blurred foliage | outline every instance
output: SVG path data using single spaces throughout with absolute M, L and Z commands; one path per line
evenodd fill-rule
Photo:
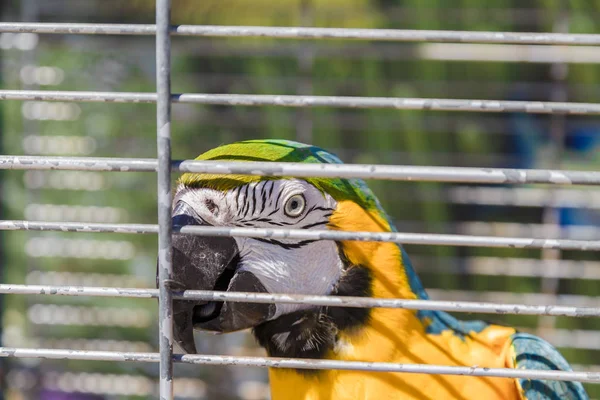
M 279 26 L 298 26 L 301 19 L 301 2 L 306 0 L 282 0 L 275 2 L 268 0 L 245 1 L 233 0 L 212 0 L 200 2 L 192 0 L 174 0 L 172 8 L 172 20 L 174 24 L 246 25 Z M 371 28 L 380 27 L 384 19 L 376 2 L 365 0 L 309 0 L 315 17 L 314 26 L 334 27 Z M 153 15 L 155 11 L 155 2 L 151 0 L 134 0 L 127 3 L 132 12 Z

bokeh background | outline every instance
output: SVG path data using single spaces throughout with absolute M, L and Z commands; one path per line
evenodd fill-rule
M 293 94 L 599 102 L 600 93 L 599 49 L 539 46 L 189 38 L 173 38 L 173 92 Z M 573 169 L 596 170 L 599 164 L 600 117 L 418 111 L 258 108 L 176 104 L 173 108 L 173 157 L 179 159 L 191 158 L 219 144 L 251 138 L 285 138 L 309 142 L 337 153 L 347 163 Z M 600 0 L 253 0 L 173 0 L 174 24 L 211 24 L 592 33 L 600 33 Z M 577 187 L 459 185 L 370 181 L 372 187 L 401 231 L 555 238 L 600 239 L 600 192 Z M 406 246 L 433 299 L 598 306 L 600 271 L 597 253 L 428 246 Z M 0 35 L 2 89 L 155 91 L 154 37 L 6 34 Z M 155 157 L 155 105 L 10 101 L 1 103 L 2 154 L 134 157 Z M 143 287 L 154 287 L 157 237 L 109 234 L 62 234 L 54 232 L 2 232 L 0 244 L 2 283 Z M 82 297 L 4 296 L 0 329 L 2 346 L 129 351 L 157 351 L 157 304 L 153 301 Z M 156 223 L 155 175 L 60 171 L 4 171 L 1 178 L 2 219 Z M 148 364 L 0 359 L 4 399 L 132 399 L 157 397 L 157 366 Z M 2 0 L 1 21 L 154 23 L 154 0 Z M 527 316 L 461 315 L 509 324 L 544 337 L 558 347 L 577 370 L 600 370 L 600 320 Z M 176 397 L 183 399 L 264 399 L 269 396 L 265 369 L 176 366 Z M 196 335 L 200 353 L 262 355 L 249 334 L 245 333 L 222 336 Z M 600 386 L 587 385 L 592 398 L 600 398 Z

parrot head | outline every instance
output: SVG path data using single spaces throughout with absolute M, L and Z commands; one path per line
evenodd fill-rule
M 372 268 L 373 257 L 402 259 L 405 255 L 399 246 L 386 242 L 394 249 L 384 254 L 375 247 L 356 247 L 353 242 L 231 237 L 209 237 L 173 234 L 173 282 L 176 288 L 183 290 L 211 290 L 239 292 L 309 294 L 314 295 L 373 296 L 373 278 L 385 281 L 404 280 L 411 293 L 405 297 L 421 297 L 422 287 L 408 264 L 399 276 L 383 276 Z M 172 217 L 173 226 L 193 225 L 229 227 L 372 231 L 390 231 L 395 230 L 377 199 L 361 179 L 275 177 L 187 173 L 180 178 L 173 198 Z M 363 324 L 369 317 L 369 310 L 356 308 L 327 308 L 293 304 L 264 304 L 237 302 L 210 302 L 174 300 L 174 340 L 188 353 L 196 353 L 193 335 L 194 329 L 223 333 L 252 328 L 259 342 L 271 355 L 313 357 L 333 343 L 337 332 Z M 318 147 L 282 140 L 253 140 L 224 145 L 200 155 L 197 160 L 291 162 L 313 163 L 342 163 L 336 156 Z

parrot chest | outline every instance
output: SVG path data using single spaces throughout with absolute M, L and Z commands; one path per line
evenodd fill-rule
M 385 400 L 467 399 L 513 400 L 521 399 L 515 380 L 502 378 L 356 371 L 323 371 L 310 373 L 272 369 L 270 373 L 272 400 L 340 400 L 361 399 Z M 449 331 L 434 335 L 414 330 L 389 330 L 377 325 L 374 320 L 370 326 L 355 336 L 345 338 L 329 358 L 354 361 L 391 362 L 403 364 L 432 364 L 454 366 L 475 366 L 493 368 L 509 367 L 508 359 L 509 337 L 515 331 L 511 328 L 491 326 L 481 332 L 462 339 Z
M 271 371 L 270 376 L 272 400 L 354 400 L 358 399 L 371 400 L 409 400 L 460 399 L 521 400 L 515 381 L 510 379 L 479 377 L 450 376 L 356 371 L 329 371 L 313 376 L 307 375 L 303 376 L 292 371 Z
M 282 379 L 271 372 L 271 388 L 272 400 L 353 400 L 357 399 L 372 400 L 404 400 L 465 399 L 516 400 L 521 399 L 514 380 L 498 378 L 470 377 L 454 377 L 410 374 L 402 373 L 379 373 L 359 371 L 332 371 L 324 374 L 320 377 L 299 377 L 293 378 L 289 377 Z

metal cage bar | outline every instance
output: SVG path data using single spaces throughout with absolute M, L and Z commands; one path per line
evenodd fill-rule
M 169 27 L 171 35 L 214 37 L 250 37 L 296 39 L 336 39 L 389 41 L 408 42 L 456 42 L 489 43 L 565 45 L 600 45 L 600 35 L 596 34 L 537 33 L 519 32 L 451 31 L 427 30 L 362 29 L 338 28 L 280 27 L 246 26 L 214 26 L 177 25 Z M 155 35 L 161 29 L 151 24 L 96 24 L 74 23 L 10 23 L 0 23 L 0 32 L 22 33 L 59 34 L 120 35 Z
M 453 42 L 561 45 L 600 45 L 600 35 L 586 34 L 396 30 L 362 29 L 170 25 L 170 0 L 156 0 L 156 25 L 43 23 L 0 23 L 0 33 L 15 33 L 121 35 L 156 35 L 157 92 L 153 93 L 38 91 L 0 90 L 0 100 L 157 103 L 157 159 L 136 159 L 0 156 L 0 169 L 72 170 L 137 172 L 157 172 L 158 224 L 107 224 L 22 221 L 0 221 L 0 230 L 44 230 L 78 232 L 150 233 L 159 235 L 158 289 L 24 285 L 0 284 L 0 293 L 149 298 L 159 298 L 159 353 L 138 353 L 37 349 L 0 348 L 0 357 L 62 358 L 88 360 L 155 362 L 160 364 L 160 399 L 171 399 L 173 395 L 173 362 L 209 365 L 237 365 L 282 368 L 337 369 L 563 380 L 600 383 L 600 376 L 595 373 L 437 366 L 432 365 L 377 363 L 201 355 L 173 355 L 172 299 L 269 303 L 275 302 L 345 307 L 378 307 L 465 312 L 582 317 L 599 317 L 599 307 L 540 306 L 467 302 L 249 293 L 229 293 L 210 291 L 171 291 L 168 285 L 172 272 L 171 247 L 171 205 L 170 176 L 172 171 L 275 176 L 363 178 L 414 181 L 513 184 L 534 183 L 600 185 L 600 173 L 580 171 L 499 169 L 370 165 L 312 165 L 289 163 L 239 163 L 233 162 L 171 161 L 170 141 L 171 103 L 182 103 L 251 106 L 374 108 L 479 112 L 514 112 L 558 114 L 600 115 L 600 104 L 589 103 L 362 97 L 170 93 L 170 35 L 205 37 L 248 37 L 298 39 L 339 39 L 408 42 Z M 399 243 L 468 246 L 547 248 L 600 251 L 600 241 L 586 241 L 429 234 L 354 232 L 272 229 L 181 227 L 176 232 L 207 236 L 236 236 L 290 239 L 385 241 Z
M 228 356 L 212 355 L 184 355 L 178 354 L 174 356 L 174 362 L 191 364 L 206 365 L 247 366 L 275 368 L 320 370 L 327 369 L 411 373 L 419 373 L 514 378 L 588 382 L 593 383 L 600 383 L 600 374 L 593 372 L 552 371 L 499 368 L 440 366 L 421 364 L 403 364 L 380 362 L 343 361 L 331 360 L 309 359 L 298 359 L 267 357 Z M 141 362 L 160 362 L 160 354 L 156 353 L 93 351 L 44 349 L 8 348 L 0 348 L 0 357 L 12 357 L 54 359 L 66 359 Z
M 281 162 L 277 163 L 259 162 L 199 161 L 195 160 L 174 160 L 171 169 L 180 172 L 269 176 L 321 177 L 338 178 L 352 178 L 411 181 L 502 184 L 525 184 L 600 185 L 600 172 L 586 171 L 574 171 L 539 169 L 514 169 L 458 167 L 412 166 L 364 164 L 310 164 Z M 0 156 L 0 169 L 36 170 L 76 170 L 122 172 L 158 172 L 158 161 L 153 159 L 98 158 L 21 156 Z
M 593 372 L 552 371 L 512 369 L 508 368 L 484 368 L 475 366 L 471 367 L 440 366 L 421 364 L 403 364 L 380 362 L 343 361 L 311 359 L 297 359 L 266 357 L 227 356 L 213 355 L 179 355 L 174 355 L 174 362 L 203 365 L 247 366 L 275 368 L 320 370 L 327 369 L 411 373 L 478 376 L 569 381 L 576 381 L 594 383 L 600 383 L 600 374 Z M 119 352 L 45 349 L 0 348 L 0 357 L 17 357 L 28 358 L 94 360 L 140 362 L 159 362 L 161 356 L 157 353 Z
M 547 305 L 541 306 L 517 304 L 502 304 L 483 302 L 420 300 L 370 298 L 355 297 L 279 294 L 272 294 L 245 292 L 230 292 L 191 290 L 184 291 L 173 291 L 172 295 L 174 299 L 186 300 L 239 302 L 299 304 L 332 307 L 375 308 L 391 308 L 415 310 L 438 310 L 452 312 L 527 315 L 561 316 L 570 317 L 600 317 L 600 308 L 556 305 Z M 34 285 L 0 284 L 0 293 L 11 294 L 74 296 L 116 297 L 127 298 L 159 298 L 159 289 L 66 286 Z
M 372 108 L 406 110 L 424 110 L 501 113 L 516 112 L 543 114 L 563 113 L 578 115 L 600 115 L 600 104 L 592 103 L 526 101 L 462 99 L 408 98 L 374 97 L 274 95 L 207 94 L 190 93 L 172 94 L 171 102 L 176 103 L 182 103 L 212 105 L 245 106 L 315 107 L 331 107 L 357 109 L 364 108 Z M 158 96 L 154 93 L 71 91 L 38 91 L 0 90 L 0 100 L 51 101 L 109 102 L 130 103 L 155 103 Z
M 160 361 L 160 386 L 159 390 L 161 400 L 173 399 L 173 314 L 172 293 L 169 286 L 173 272 L 172 255 L 171 188 L 171 48 L 169 28 L 171 4 L 170 0 L 156 0 L 156 69 L 157 91 L 157 141 L 158 163 L 157 197 L 158 215 L 158 275 L 159 297 L 159 339 Z
M 583 240 L 528 238 L 518 238 L 491 236 L 389 232 L 384 233 L 351 231 L 255 228 L 243 228 L 188 226 L 173 228 L 173 232 L 202 236 L 215 236 L 284 239 L 315 240 L 392 242 L 402 244 L 455 246 L 541 249 L 545 248 L 567 250 L 594 251 L 600 250 L 600 240 Z M 90 233 L 150 234 L 159 233 L 159 226 L 152 224 L 119 224 L 97 223 L 83 223 L 71 222 L 67 223 L 30 221 L 4 220 L 0 222 L 0 230 L 48 231 Z

